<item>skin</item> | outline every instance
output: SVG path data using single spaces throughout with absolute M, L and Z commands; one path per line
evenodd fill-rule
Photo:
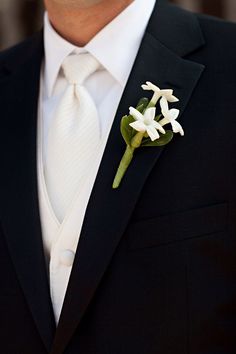
M 98 32 L 110 22 L 130 4 L 134 1 L 132 0 L 44 0 L 44 3 L 49 16 L 50 21 L 54 28 L 63 38 L 76 45 L 82 47 L 88 43 Z

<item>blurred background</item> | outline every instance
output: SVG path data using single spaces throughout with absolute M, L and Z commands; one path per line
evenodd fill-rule
M 41 28 L 42 24 L 43 10 L 43 0 L 0 0 L 0 50 L 4 49 L 20 41 L 34 32 Z M 192 11 L 201 12 L 231 20 L 236 22 L 236 0 L 172 0 L 172 1 Z

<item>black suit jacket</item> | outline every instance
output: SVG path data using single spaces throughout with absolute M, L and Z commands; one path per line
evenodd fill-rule
M 0 55 L 0 156 L 1 160 L 0 195 L 0 353 L 5 354 L 226 354 L 236 354 L 236 115 L 236 26 L 216 19 L 192 14 L 169 4 L 164 0 L 158 0 L 145 34 L 133 69 L 118 109 L 86 213 L 81 236 L 58 328 L 55 328 L 43 251 L 37 193 L 36 144 L 37 105 L 40 68 L 43 56 L 42 33 Z M 125 146 L 119 131 L 120 118 L 144 95 L 140 85 L 148 79 L 162 88 L 173 88 L 180 101 L 178 106 L 181 111 L 180 121 L 185 130 L 185 138 L 176 135 L 172 143 L 163 148 L 143 148 L 138 151 L 119 189 L 112 190 L 111 185 Z

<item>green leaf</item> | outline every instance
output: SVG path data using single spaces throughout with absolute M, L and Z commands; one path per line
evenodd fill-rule
M 121 129 L 121 133 L 127 145 L 131 146 L 131 140 L 133 137 L 133 132 L 134 130 L 129 124 L 135 121 L 133 117 L 130 115 L 126 115 L 121 119 L 121 123 L 120 127 Z
M 171 131 L 166 131 L 166 134 L 161 134 L 160 138 L 154 141 L 151 141 L 150 138 L 146 139 L 143 139 L 141 146 L 142 147 L 155 147 L 167 145 L 173 139 L 174 133 Z
M 149 103 L 149 99 L 145 97 L 144 97 L 140 99 L 136 108 L 140 113 L 143 113 L 146 108 L 147 107 Z

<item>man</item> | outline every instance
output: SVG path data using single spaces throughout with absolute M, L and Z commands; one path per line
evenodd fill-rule
M 1 149 L 0 258 L 1 284 L 0 303 L 1 353 L 6 354 L 96 354 L 232 354 L 236 352 L 236 180 L 236 106 L 235 102 L 236 82 L 236 26 L 213 18 L 189 13 L 163 0 L 45 0 L 46 10 L 44 32 L 9 50 L 0 55 Z M 113 180 L 126 146 L 120 132 L 120 119 L 144 96 L 151 98 L 150 92 L 144 92 L 141 87 L 148 80 L 162 89 L 171 89 L 179 101 L 171 105 L 181 111 L 178 120 L 185 133 L 183 138 L 178 133 L 166 147 L 138 148 L 118 189 L 112 189 Z

